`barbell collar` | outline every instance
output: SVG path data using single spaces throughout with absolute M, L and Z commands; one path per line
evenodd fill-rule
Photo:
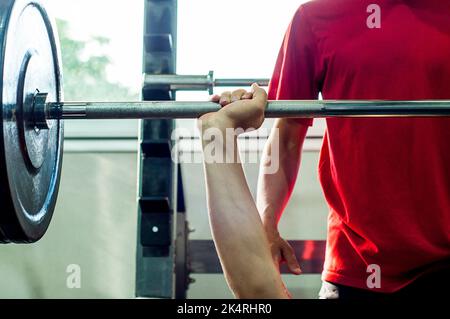
M 47 130 L 49 129 L 49 125 L 47 121 L 48 116 L 47 115 L 47 106 L 48 108 L 47 99 L 48 93 L 42 93 L 38 91 L 34 94 L 32 103 L 32 110 L 33 114 L 32 119 L 33 119 L 35 128 L 36 128 L 40 130 Z

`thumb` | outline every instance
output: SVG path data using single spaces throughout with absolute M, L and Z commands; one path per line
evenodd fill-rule
M 260 87 L 257 83 L 254 83 L 251 88 L 251 91 L 253 95 L 253 100 L 259 104 L 257 105 L 260 105 L 264 107 L 264 109 L 266 108 L 267 104 L 267 94 L 265 90 Z
M 300 275 L 302 272 L 302 271 L 294 253 L 289 249 L 287 247 L 283 247 L 283 256 L 286 261 L 288 267 L 290 272 L 296 275 Z

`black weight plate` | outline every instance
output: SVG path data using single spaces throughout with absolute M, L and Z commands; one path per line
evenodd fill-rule
M 48 93 L 48 102 L 62 102 L 62 92 L 59 44 L 55 26 L 39 0 L 0 0 L 0 86 L 1 90 L 0 153 L 0 242 L 29 243 L 37 241 L 45 234 L 51 221 L 56 202 L 60 180 L 62 157 L 63 127 L 61 121 L 49 121 L 49 130 L 37 130 L 32 122 L 32 98 L 37 91 Z

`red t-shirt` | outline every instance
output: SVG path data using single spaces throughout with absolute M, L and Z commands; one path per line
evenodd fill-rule
M 330 209 L 326 258 L 323 280 L 367 290 L 368 265 L 377 264 L 381 269 L 381 292 L 394 292 L 409 284 L 436 264 L 450 259 L 450 118 L 407 119 L 350 119 L 328 119 L 319 166 L 319 177 Z M 320 91 L 325 99 L 377 99 L 400 100 L 450 99 L 450 0 L 316 0 L 302 5 L 295 15 L 284 40 L 269 91 L 269 98 L 281 100 L 298 99 L 317 99 Z M 381 10 L 381 28 L 369 28 L 367 21 L 372 12 L 368 12 L 368 5 L 377 3 Z M 304 119 L 304 123 L 310 125 L 313 121 Z

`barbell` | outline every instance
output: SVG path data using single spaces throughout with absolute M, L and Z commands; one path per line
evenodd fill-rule
M 218 104 L 207 102 L 122 102 L 118 103 L 76 102 L 63 102 L 61 62 L 57 32 L 53 21 L 40 0 L 0 0 L 0 84 L 1 92 L 0 153 L 0 243 L 30 243 L 38 241 L 48 229 L 56 203 L 61 173 L 63 141 L 63 120 L 70 119 L 158 119 L 197 118 L 201 115 L 219 110 Z M 268 118 L 302 117 L 306 118 L 329 117 L 405 117 L 450 116 L 450 101 L 269 101 L 266 113 Z M 174 76 L 145 77 L 146 85 L 169 85 L 170 89 L 209 89 L 213 86 L 231 86 L 256 82 L 267 86 L 267 80 L 216 80 L 211 73 L 207 78 Z

